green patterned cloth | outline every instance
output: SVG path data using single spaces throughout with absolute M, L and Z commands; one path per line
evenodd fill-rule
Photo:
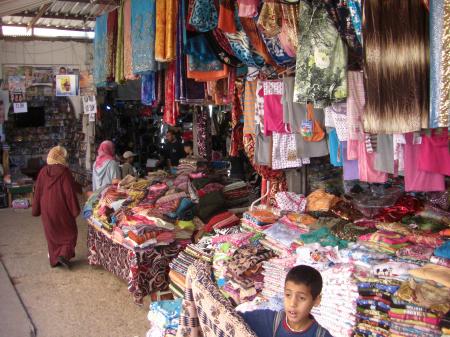
M 331 105 L 332 102 L 344 100 L 347 96 L 347 82 L 346 78 L 347 56 L 347 51 L 323 4 L 319 1 L 313 0 L 311 5 L 302 1 L 299 5 L 299 27 L 300 31 L 297 55 L 296 71 L 294 93 L 294 102 L 301 103 L 313 102 L 315 107 L 325 107 Z

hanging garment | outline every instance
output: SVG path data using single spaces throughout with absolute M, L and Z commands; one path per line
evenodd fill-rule
M 156 2 L 156 22 L 155 45 L 155 60 L 161 62 L 167 62 L 171 61 L 175 58 L 176 30 L 178 11 L 177 0 L 161 0 Z
M 267 137 L 273 132 L 283 133 L 287 130 L 282 118 L 283 114 L 282 98 L 284 87 L 282 81 L 263 81 L 264 109 L 264 132 Z
M 419 156 L 418 168 L 422 171 L 442 174 L 450 177 L 450 157 L 448 135 L 448 130 L 446 127 L 445 129 L 433 130 L 430 135 L 422 134 Z
M 264 59 L 258 54 L 256 52 L 250 42 L 249 38 L 245 32 L 241 30 L 233 34 L 229 33 L 225 33 L 226 36 L 232 48 L 234 54 L 241 62 L 249 67 L 254 67 L 259 68 L 264 65 Z
M 342 142 L 342 141 L 348 141 L 347 109 L 347 103 L 336 103 L 331 106 L 324 109 L 325 115 L 325 127 L 332 127 L 336 129 L 338 139 Z
M 449 115 L 450 111 L 450 57 L 450 4 L 445 1 L 436 1 L 430 2 L 430 27 L 434 27 L 431 35 L 430 33 L 430 64 L 431 68 L 430 73 L 431 77 L 430 82 L 430 128 L 445 127 L 450 127 L 450 121 Z
M 285 171 L 286 178 L 288 189 L 288 191 L 300 194 L 306 195 L 307 191 L 307 173 L 306 166 L 302 166 L 301 168 L 295 169 L 289 169 Z
M 254 157 L 255 155 L 255 137 L 252 135 L 244 135 L 244 147 L 247 157 L 252 165 L 256 172 L 260 175 L 270 184 L 270 188 L 268 196 L 269 204 L 274 205 L 276 204 L 275 196 L 277 192 L 287 190 L 286 180 L 285 175 L 283 170 L 273 170 L 266 166 L 261 166 L 255 163 Z
M 164 108 L 163 121 L 167 124 L 173 126 L 177 125 L 177 120 L 179 115 L 178 104 L 175 100 L 175 73 L 176 67 L 175 62 L 170 62 L 165 72 L 165 104 Z
M 211 134 L 211 120 L 209 116 L 209 110 L 205 107 L 198 107 L 195 113 L 197 114 L 197 130 L 198 154 L 203 158 L 210 160 L 212 152 L 211 150 L 212 146 L 210 134 Z
M 243 104 L 244 124 L 244 128 L 243 130 L 244 134 L 255 134 L 255 113 L 256 93 L 257 81 L 255 80 L 253 81 L 245 81 L 245 86 L 243 98 Z
M 358 157 L 359 179 L 362 181 L 372 183 L 385 183 L 387 179 L 387 174 L 375 170 L 374 165 L 375 157 L 375 153 L 371 153 L 367 151 L 366 143 L 364 138 L 364 140 L 358 142 L 358 154 L 357 159 Z
M 327 12 L 323 5 L 318 2 L 313 2 L 311 5 L 305 2 L 300 2 L 299 7 L 300 36 L 298 44 L 294 96 L 294 102 L 301 103 L 312 101 L 316 107 L 323 107 L 331 105 L 332 102 L 342 100 L 347 97 L 347 83 L 346 78 L 347 56 L 345 47 L 336 29 L 330 20 Z
M 135 80 L 138 78 L 133 74 L 132 57 L 132 43 L 131 20 L 131 0 L 125 0 L 123 6 L 123 66 L 124 76 L 126 80 Z
M 364 110 L 365 104 L 365 99 L 364 84 L 363 73 L 358 71 L 349 71 L 347 75 L 348 77 L 348 87 L 347 110 L 348 140 L 358 140 L 363 133 L 362 124 L 362 114 Z
M 107 32 L 107 15 L 105 14 L 97 17 L 95 25 L 94 55 L 94 81 L 96 86 L 105 86 L 107 79 L 107 51 L 108 47 Z
M 362 70 L 362 47 L 352 23 L 350 9 L 347 2 L 340 0 L 324 0 L 325 6 L 330 17 L 338 31 L 342 39 L 345 41 L 348 48 L 348 70 Z
M 257 83 L 256 93 L 255 114 L 255 122 L 256 126 L 259 126 L 261 132 L 264 133 L 264 96 L 263 81 L 258 80 Z
M 415 139 L 413 132 L 405 135 L 406 142 L 405 147 L 405 192 L 416 191 L 424 192 L 441 191 L 445 191 L 445 182 L 442 174 L 426 172 L 419 169 L 420 151 L 420 144 L 415 144 L 418 138 Z
M 132 62 L 134 74 L 141 74 L 150 71 L 155 71 L 156 67 L 154 47 L 155 47 L 155 0 L 142 1 L 140 0 L 132 0 L 131 5 L 132 44 L 132 52 L 133 58 Z
M 201 32 L 206 32 L 212 30 L 217 27 L 218 21 L 218 13 L 213 0 L 189 0 L 188 21 L 189 25 L 188 29 L 192 28 L 194 30 Z
M 342 167 L 343 165 L 342 149 L 341 145 L 337 136 L 337 133 L 335 128 L 333 128 L 329 130 L 328 135 L 328 143 L 330 155 L 330 161 L 333 166 L 338 167 Z
M 276 170 L 280 169 L 295 168 L 303 166 L 303 164 L 310 164 L 309 158 L 302 158 L 298 156 L 296 137 L 303 137 L 299 134 L 294 134 L 273 132 L 272 137 L 273 144 L 272 149 L 272 169 Z
M 284 85 L 283 100 L 283 121 L 287 124 L 289 124 L 289 129 L 293 132 L 300 132 L 302 123 L 307 119 L 307 113 L 306 104 L 293 103 L 294 87 L 294 77 L 285 77 L 283 80 Z M 298 156 L 302 158 L 312 158 L 325 156 L 329 154 L 326 138 L 318 142 L 313 142 L 307 141 L 302 137 L 296 137 Z M 324 109 L 314 108 L 314 114 L 315 120 L 319 122 L 322 128 L 324 123 Z
M 346 143 L 345 141 L 341 143 L 342 147 L 343 167 L 343 179 L 347 181 L 350 180 L 355 180 L 359 179 L 359 177 L 358 160 L 348 160 L 347 151 L 347 141 Z
M 156 98 L 155 87 L 155 73 L 149 73 L 141 76 L 141 98 L 142 104 L 151 106 L 154 102 Z
M 113 82 L 115 74 L 116 50 L 117 46 L 118 22 L 118 8 L 108 13 L 107 26 L 107 40 L 108 42 L 106 72 L 107 70 L 107 82 Z
M 364 2 L 364 11 L 363 15 L 365 19 L 363 30 L 364 42 L 364 70 L 365 88 L 367 100 L 363 118 L 364 130 L 368 133 L 403 133 L 415 131 L 428 127 L 429 99 L 429 39 L 428 14 L 420 1 L 401 1 L 391 0 L 385 1 L 369 0 Z M 398 30 L 399 18 L 402 18 L 402 29 Z M 395 62 L 387 55 L 395 55 Z M 409 50 L 404 56 L 405 50 Z
M 362 39 L 362 17 L 361 4 L 361 0 L 347 0 L 347 4 L 350 11 L 351 18 L 353 26 L 354 29 L 359 42 L 362 44 L 363 40 Z
M 118 9 L 118 20 L 117 41 L 117 45 L 115 55 L 116 53 L 115 72 L 114 78 L 117 83 L 121 83 L 125 80 L 124 73 L 124 2 Z
M 264 165 L 270 167 L 272 166 L 272 136 L 265 136 L 260 130 L 259 126 L 257 124 L 256 128 L 255 137 L 254 160 L 256 164 L 260 165 Z
M 223 63 L 229 66 L 234 67 L 242 67 L 243 65 L 241 61 L 237 58 L 235 56 L 227 38 L 226 37 L 223 32 L 218 29 L 213 30 L 215 31 L 206 32 L 206 36 L 209 44 L 219 60 Z
M 226 33 L 236 33 L 237 31 L 236 25 L 234 17 L 235 17 L 234 9 L 235 5 L 234 1 L 228 0 L 224 0 L 220 2 L 219 10 L 218 23 L 218 29 L 219 29 Z
M 386 135 L 379 134 L 377 137 L 377 150 L 375 156 L 375 164 L 374 166 L 377 171 L 393 174 L 395 174 L 394 146 L 393 141 L 393 135 Z
M 199 260 L 189 267 L 186 278 L 185 289 L 185 296 L 183 302 L 180 318 L 180 325 L 177 333 L 177 337 L 199 337 L 203 336 L 214 337 L 257 337 L 254 333 L 246 324 L 243 319 L 235 310 L 228 299 L 225 298 L 211 277 L 212 274 L 211 265 L 205 262 Z
M 260 0 L 238 0 L 238 14 L 240 18 L 253 18 L 257 16 L 258 14 L 258 7 Z
M 255 52 L 263 58 L 266 64 L 275 65 L 274 61 L 270 55 L 258 29 L 257 24 L 254 18 L 240 18 L 241 24 L 245 33 L 248 37 L 253 48 Z
M 299 8 L 300 7 L 286 4 L 281 4 L 282 12 L 282 25 L 281 32 L 279 36 L 283 48 L 289 56 L 295 58 L 298 46 L 299 34 Z
M 295 57 L 295 53 L 292 57 L 284 48 L 279 35 L 272 37 L 266 37 L 262 31 L 261 36 L 266 46 L 267 50 L 269 54 L 276 64 L 282 66 L 286 66 L 294 63 Z M 286 40 L 282 40 L 287 44 L 287 46 L 292 54 L 294 48 L 291 48 Z

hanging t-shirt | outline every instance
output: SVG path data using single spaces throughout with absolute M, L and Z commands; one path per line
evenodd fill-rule
M 450 157 L 448 135 L 448 129 L 444 129 L 440 130 L 433 130 L 431 135 L 422 134 L 419 155 L 419 163 L 418 168 L 423 171 L 442 174 L 445 175 L 450 176 Z
M 347 142 L 341 142 L 342 147 L 343 161 L 343 176 L 344 180 L 355 180 L 359 179 L 358 160 L 348 160 L 347 151 Z
M 420 155 L 421 144 L 415 144 L 414 138 L 414 133 L 409 133 L 405 135 L 406 140 L 405 149 L 405 192 L 416 191 L 428 192 L 437 191 L 445 191 L 445 182 L 444 175 L 436 173 L 425 172 L 419 169 Z M 418 143 L 417 138 L 415 143 Z
M 332 128 L 328 133 L 328 141 L 330 156 L 330 161 L 333 166 L 338 167 L 343 167 L 342 149 L 341 145 L 337 136 L 336 128 Z
M 358 157 L 359 179 L 362 181 L 373 183 L 382 183 L 386 182 L 387 178 L 387 174 L 382 172 L 377 171 L 374 167 L 375 156 L 374 152 L 370 153 L 367 151 L 366 140 L 362 140 L 358 142 Z
M 283 108 L 282 101 L 284 86 L 282 81 L 263 81 L 264 103 L 264 133 L 266 136 L 271 135 L 271 131 L 272 132 L 286 133 L 286 127 L 283 121 Z

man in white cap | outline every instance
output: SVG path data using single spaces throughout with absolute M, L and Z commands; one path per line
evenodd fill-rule
M 122 178 L 124 178 L 128 175 L 136 176 L 136 170 L 133 166 L 134 157 L 137 155 L 130 151 L 126 151 L 123 155 L 124 161 L 125 161 L 121 168 L 122 172 Z

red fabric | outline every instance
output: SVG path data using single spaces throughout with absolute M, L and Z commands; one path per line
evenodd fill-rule
M 36 183 L 32 211 L 32 216 L 41 216 L 48 247 L 50 263 L 53 267 L 58 263 L 57 258 L 60 256 L 70 259 L 74 257 L 78 231 L 77 230 L 76 217 L 81 213 L 76 194 L 76 184 L 69 169 L 62 165 L 57 164 L 55 165 L 48 165 L 41 170 Z
M 175 100 L 175 83 L 176 63 L 174 62 L 170 62 L 166 71 L 165 84 L 165 104 L 164 111 L 163 120 L 167 125 L 175 126 L 177 121 L 179 111 L 178 110 L 178 106 Z
M 210 232 L 219 222 L 223 222 L 225 220 L 230 220 L 228 221 L 226 226 L 220 226 L 220 228 L 229 227 L 231 227 L 238 224 L 239 222 L 239 218 L 233 213 L 227 211 L 219 214 L 211 218 L 209 222 L 205 225 L 204 230 L 206 232 Z
M 398 200 L 395 205 L 391 207 L 387 207 L 381 210 L 380 212 L 374 219 L 380 222 L 387 222 L 387 223 L 400 221 L 403 217 L 417 213 L 422 207 L 422 206 L 419 200 L 409 195 L 405 195 Z
M 104 163 L 110 160 L 114 160 L 115 158 L 115 154 L 114 145 L 111 141 L 107 140 L 108 141 L 103 141 L 100 145 L 98 151 L 98 156 L 97 156 L 95 164 L 96 168 L 98 168 L 102 167 Z
M 107 24 L 107 35 L 108 43 L 107 54 L 108 52 L 107 59 L 108 64 L 107 68 L 108 72 L 107 77 L 107 82 L 113 82 L 115 79 L 115 74 L 116 52 L 117 43 L 118 27 L 118 8 L 108 13 Z

